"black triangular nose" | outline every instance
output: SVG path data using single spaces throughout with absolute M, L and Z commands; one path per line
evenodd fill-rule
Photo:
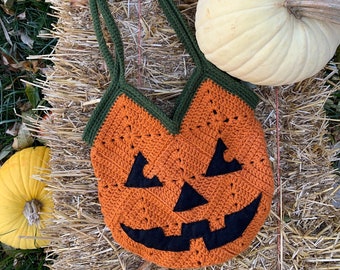
M 208 203 L 208 201 L 192 187 L 192 186 L 185 182 L 183 186 L 182 187 L 181 193 L 177 202 L 174 208 L 174 212 L 177 212 L 186 211 L 198 206 Z

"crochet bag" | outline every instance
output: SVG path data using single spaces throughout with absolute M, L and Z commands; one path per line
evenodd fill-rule
M 97 0 L 89 0 L 95 29 L 102 54 L 111 72 L 111 83 L 88 123 L 83 138 L 91 147 L 91 159 L 95 174 L 98 179 L 98 194 L 105 223 L 110 229 L 114 238 L 121 246 L 145 259 L 161 266 L 175 268 L 189 268 L 207 266 L 223 262 L 235 256 L 247 248 L 262 226 L 270 210 L 273 191 L 273 176 L 266 150 L 266 145 L 261 125 L 255 118 L 253 110 L 256 106 L 258 100 L 256 95 L 241 83 L 218 69 L 206 60 L 197 45 L 185 22 L 172 0 L 158 0 L 166 16 L 195 63 L 196 68 L 186 84 L 179 98 L 172 117 L 168 116 L 139 91 L 125 81 L 125 74 L 123 44 L 116 24 L 105 1 Z M 115 46 L 115 57 L 112 56 L 104 40 L 99 17 L 100 12 Z

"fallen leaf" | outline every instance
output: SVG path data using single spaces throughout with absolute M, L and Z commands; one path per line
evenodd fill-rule
M 2 53 L 1 55 L 1 59 L 4 66 L 8 66 L 9 64 L 9 60 L 6 54 Z
M 23 101 L 19 99 L 16 103 L 16 107 L 23 113 L 24 112 L 31 111 L 32 107 L 32 104 L 29 102 L 21 102 Z
M 18 134 L 19 128 L 20 130 L 21 123 L 19 122 L 15 122 L 11 127 L 7 129 L 5 133 L 12 136 L 17 136 Z
M 4 4 L 7 9 L 11 9 L 15 1 L 16 0 L 4 0 Z
M 37 60 L 26 60 L 28 61 L 23 61 L 22 64 L 23 68 L 27 71 L 31 72 L 36 73 L 40 70 L 39 63 L 39 61 Z
M 17 16 L 18 19 L 21 20 L 25 20 L 26 19 L 26 15 L 25 11 L 23 12 L 18 15 Z
M 23 43 L 27 45 L 31 50 L 33 47 L 34 40 L 31 39 L 24 31 L 20 31 L 20 37 Z
M 3 65 L 8 66 L 14 64 L 16 64 L 15 60 L 9 55 L 4 52 L 1 52 L 1 59 L 3 63 Z
M 39 91 L 40 92 L 38 88 L 33 86 L 30 84 L 26 84 L 25 89 L 25 93 L 28 99 L 32 106 L 32 108 L 36 108 L 36 107 L 41 99 Z
M 25 124 L 22 124 L 18 132 L 18 135 L 14 138 L 13 143 L 12 145 L 13 149 L 18 150 L 24 149 L 24 148 L 32 146 L 34 139 L 30 132 Z
M 30 72 L 36 73 L 38 72 L 40 68 L 39 66 L 39 62 L 36 60 L 31 61 L 27 60 L 28 61 L 21 61 L 17 63 L 7 64 L 5 65 L 9 65 L 12 69 L 13 70 L 29 71 Z

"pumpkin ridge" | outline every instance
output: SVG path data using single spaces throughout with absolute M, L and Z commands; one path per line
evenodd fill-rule
M 21 183 L 18 183 L 21 190 L 20 191 L 26 202 L 31 200 L 33 196 L 32 191 L 36 189 L 37 183 L 33 181 L 32 182 L 32 177 L 35 172 L 36 168 L 38 164 L 37 164 L 36 160 L 32 161 L 32 157 L 34 156 L 34 152 L 36 152 L 31 148 L 26 148 L 28 149 L 23 149 L 24 152 L 19 152 L 19 157 L 18 159 L 19 165 L 21 169 L 21 175 L 28 175 L 30 176 L 27 182 L 23 180 L 25 179 L 21 178 Z M 29 160 L 29 162 L 27 165 L 27 160 Z M 22 154 L 24 153 L 25 155 Z M 31 187 L 32 184 L 32 189 Z
M 256 67 L 266 61 L 265 59 L 262 59 L 262 62 L 259 63 L 257 59 L 259 54 L 263 51 L 266 51 L 268 46 L 272 47 L 272 53 L 277 50 L 277 46 L 279 45 L 274 46 L 272 45 L 274 40 L 274 39 L 278 39 L 279 44 L 285 41 L 284 39 L 279 39 L 278 36 L 288 27 L 285 27 L 286 21 L 283 21 L 281 27 L 264 42 L 262 46 L 257 46 L 261 49 L 258 49 L 256 54 L 253 54 L 243 61 L 237 61 L 237 65 L 239 66 L 233 69 L 229 68 L 228 71 L 231 75 L 237 72 L 241 72 L 239 71 L 245 67 L 242 66 L 246 64 L 251 65 L 249 64 L 253 62 L 252 68 L 248 67 L 248 71 L 244 71 L 240 74 L 247 74 L 247 76 L 252 76 L 251 74 L 255 72 L 256 72 Z M 237 43 L 239 41 L 235 40 L 232 40 L 232 41 L 223 47 L 227 47 L 231 42 L 233 42 Z M 237 57 L 237 54 L 233 54 L 235 55 L 229 59 L 230 64 L 234 57 Z M 226 69 L 226 65 L 222 65 L 221 67 L 225 69 Z M 277 72 L 278 69 L 273 69 L 274 72 Z M 254 60 L 255 62 L 252 61 Z
M 30 160 L 32 160 L 31 158 L 36 155 L 40 157 L 36 159 L 35 158 L 33 162 L 31 161 L 32 164 L 30 164 L 29 169 L 29 175 L 31 175 L 30 180 L 26 182 L 27 181 L 23 181 L 23 185 L 25 189 L 25 193 L 29 197 L 25 200 L 30 201 L 34 199 L 38 199 L 38 194 L 40 194 L 44 188 L 45 184 L 44 183 L 40 181 L 35 179 L 36 175 L 41 175 L 45 166 L 45 164 L 43 164 L 43 158 L 48 158 L 47 156 L 45 157 L 45 152 L 48 152 L 43 148 L 33 148 L 30 154 Z
M 18 189 L 17 183 L 9 180 L 10 179 L 16 179 L 19 174 L 19 179 L 21 176 L 21 166 L 19 169 L 15 170 L 12 169 L 12 164 L 8 163 L 4 162 L 6 163 L 0 168 L 3 171 L 5 171 L 6 178 L 3 178 L 4 184 L 4 185 L 7 189 L 7 192 L 10 192 L 13 196 L 13 198 L 17 198 L 18 202 L 19 201 L 22 199 L 20 189 Z M 15 159 L 15 164 L 17 164 L 17 162 Z M 8 164 L 10 164 L 9 166 L 5 166 Z M 14 160 L 14 159 L 15 158 L 11 159 Z
M 293 41 L 292 40 L 294 35 L 293 30 L 289 31 L 290 29 L 287 27 L 285 27 L 286 31 L 283 35 L 287 37 L 286 39 L 290 41 L 289 44 L 289 46 L 285 46 L 285 51 L 279 51 L 282 53 L 277 56 L 280 57 L 280 64 L 278 68 L 274 70 L 274 73 L 273 73 L 266 78 L 266 80 L 271 81 L 271 80 L 279 75 L 284 78 L 281 80 L 285 81 L 287 78 L 288 77 L 292 75 L 288 74 L 285 75 L 282 71 L 283 64 L 287 55 L 288 55 L 293 45 Z M 290 34 L 288 37 L 287 32 L 288 30 Z M 291 20 L 292 20 L 292 18 L 288 18 Z M 283 41 L 284 43 L 284 39 L 282 39 Z
M 15 187 L 15 185 L 6 179 L 1 179 L 1 177 L 0 176 L 0 180 L 2 180 L 0 184 L 6 189 L 4 193 L 7 195 L 1 195 L 1 200 L 6 197 L 10 200 L 16 202 L 21 200 L 21 197 L 17 195 L 19 194 L 17 192 L 13 192 L 13 187 Z M 8 170 L 2 170 L 9 174 L 12 172 L 8 172 Z M 11 174 L 10 177 L 12 177 Z M 3 168 L 2 166 L 1 168 Z
M 304 39 L 305 43 L 303 45 L 305 48 L 306 53 L 305 54 L 301 54 L 304 58 L 300 61 L 302 62 L 306 61 L 306 59 L 310 58 L 309 51 L 310 46 L 309 44 L 311 39 L 311 35 L 308 31 L 308 29 L 311 29 L 309 24 L 306 23 L 305 22 L 301 28 L 303 29 L 303 33 L 305 37 Z M 298 71 L 302 72 L 305 69 L 307 68 L 306 65 L 301 68 L 303 69 Z M 315 65 L 317 63 L 313 63 L 315 67 Z
M 286 41 L 284 40 L 286 39 L 279 39 L 277 44 L 276 44 L 275 48 L 273 48 L 271 55 L 275 57 L 279 63 L 276 68 L 272 69 L 271 75 L 268 71 L 267 77 L 266 79 L 270 81 L 273 78 L 280 76 L 284 76 L 281 69 L 283 65 L 282 64 L 287 57 L 286 56 L 289 52 L 289 48 L 290 50 L 291 46 L 278 46 Z M 275 37 L 279 38 L 278 35 L 282 34 L 283 29 L 280 29 L 272 38 L 269 42 L 274 42 Z M 279 47 L 281 49 L 280 54 L 276 53 L 278 50 Z M 254 74 L 255 69 L 247 75 L 249 75 L 250 77 L 253 72 Z M 264 46 L 259 52 L 266 50 Z M 264 58 L 261 64 L 265 64 L 265 60 Z M 282 51 L 282 48 L 286 49 L 284 50 L 286 51 Z M 254 78 L 256 75 L 255 73 Z
M 238 39 L 238 38 L 242 38 L 242 35 L 246 35 L 247 33 L 252 31 L 255 27 L 256 28 L 261 26 L 259 24 L 255 24 L 257 25 L 252 29 L 249 29 L 245 31 L 244 32 L 243 30 L 241 35 L 237 35 L 237 37 L 232 37 L 228 35 L 228 41 L 226 42 L 224 41 L 222 46 L 219 46 L 212 48 L 213 52 L 226 48 L 230 42 L 235 42 L 235 38 Z M 208 52 L 210 51 L 206 49 L 204 49 L 205 53 L 205 56 L 210 55 L 212 52 Z M 209 26 L 213 25 L 215 28 L 214 19 L 210 21 L 209 22 Z M 266 19 L 269 19 L 266 17 L 261 20 L 260 24 L 265 23 L 266 23 Z M 278 15 L 274 13 L 269 17 L 275 16 Z M 226 16 L 222 18 L 225 20 L 225 17 L 229 17 L 227 16 Z M 231 29 L 230 31 L 232 31 Z M 239 29 L 238 31 L 240 31 Z M 214 45 L 213 43 L 212 45 Z
M 321 40 L 325 40 L 327 41 L 328 49 L 327 51 L 331 51 L 331 47 L 328 41 L 329 41 L 325 32 L 326 28 L 325 29 L 324 25 L 319 25 L 321 24 L 315 23 L 313 25 L 313 29 L 311 25 L 306 23 L 306 25 L 308 25 L 309 30 L 310 28 L 311 34 L 312 32 L 315 36 L 315 32 L 314 28 L 316 28 L 320 31 L 317 31 L 322 34 L 323 37 L 319 39 Z M 331 56 L 333 56 L 332 54 Z M 340 38 L 339 39 L 340 41 Z
M 218 18 L 224 15 L 224 14 L 228 15 L 229 14 L 237 14 L 240 16 L 245 14 L 239 14 L 237 13 L 242 13 L 245 11 L 253 11 L 251 10 L 261 11 L 265 9 L 271 8 L 277 5 L 274 4 L 270 1 L 264 1 L 268 3 L 264 3 L 259 0 L 257 1 L 250 1 L 250 2 L 249 6 L 245 6 L 242 4 L 238 3 L 236 3 L 242 5 L 238 7 L 237 8 L 234 4 L 231 8 L 230 5 L 226 8 L 227 5 L 219 5 L 217 9 L 216 6 L 215 6 L 203 1 L 199 1 L 196 5 L 205 6 L 210 6 L 210 11 L 211 9 L 215 12 L 221 13 L 219 14 L 214 13 L 214 18 Z M 215 1 L 209 0 L 211 1 L 209 2 L 217 2 Z

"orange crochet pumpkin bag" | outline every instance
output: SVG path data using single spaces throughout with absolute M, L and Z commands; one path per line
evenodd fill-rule
M 257 103 L 257 97 L 241 83 L 219 70 L 205 59 L 172 0 L 158 0 L 161 6 L 180 39 L 186 47 L 197 67 L 185 86 L 173 115 L 169 117 L 135 88 L 126 82 L 124 76 L 124 68 L 123 47 L 119 32 L 105 1 L 90 0 L 94 24 L 101 50 L 111 71 L 112 82 L 92 116 L 85 130 L 84 138 L 91 146 L 91 158 L 95 174 L 98 178 L 98 194 L 105 222 L 110 229 L 115 240 L 125 248 L 158 265 L 174 268 L 185 268 L 200 267 L 220 263 L 233 257 L 246 249 L 259 231 L 269 213 L 273 191 L 273 175 L 266 151 L 266 145 L 261 125 L 255 118 L 253 109 Z M 115 44 L 115 61 L 111 56 L 103 38 L 99 17 L 100 12 Z

